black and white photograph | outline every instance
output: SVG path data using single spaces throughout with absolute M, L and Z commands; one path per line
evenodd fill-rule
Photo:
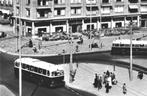
M 147 0 L 0 0 L 0 96 L 147 96 Z

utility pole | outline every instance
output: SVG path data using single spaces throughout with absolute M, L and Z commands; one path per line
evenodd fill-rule
M 69 31 L 70 35 L 70 58 L 69 71 L 69 77 L 70 75 L 69 79 L 69 83 L 72 83 L 73 81 L 73 74 L 74 76 L 73 71 L 73 65 L 72 67 L 73 61 L 73 44 L 72 35 L 72 31 L 70 27 Z
M 91 18 L 92 14 L 92 0 L 90 0 L 90 39 L 89 37 L 90 41 L 90 45 L 89 46 L 91 52 L 92 46 L 92 40 L 91 42 L 92 36 L 91 37 L 92 34 L 92 22 L 91 24 L 92 20 L 92 16 Z
M 22 26 L 21 17 L 22 13 L 21 15 L 22 11 L 22 2 L 23 1 L 19 0 L 20 2 L 19 15 L 19 57 L 20 61 L 19 68 L 19 96 L 22 96 L 22 71 L 21 58 L 21 38 Z
M 130 80 L 132 81 L 133 80 L 133 76 L 132 65 L 133 60 L 132 57 L 132 32 L 133 22 L 131 17 L 130 26 L 131 27 L 130 34 Z

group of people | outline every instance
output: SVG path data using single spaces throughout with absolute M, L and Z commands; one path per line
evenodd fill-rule
M 94 84 L 93 82 L 93 84 L 96 89 L 97 87 L 99 91 L 101 89 L 103 84 L 104 84 L 104 85 L 106 89 L 106 93 L 109 93 L 109 91 L 112 87 L 112 85 L 116 85 L 117 83 L 117 81 L 114 73 L 113 72 L 109 72 L 107 69 L 107 71 L 102 74 L 104 75 L 99 75 L 95 74 Z
M 139 71 L 137 77 L 138 79 L 142 80 L 143 78 L 143 72 Z

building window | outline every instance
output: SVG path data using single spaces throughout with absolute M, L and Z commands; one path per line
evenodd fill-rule
M 30 5 L 30 0 L 27 0 L 26 3 L 28 5 Z
M 54 10 L 54 14 L 55 16 L 62 15 L 62 16 L 65 15 L 65 8 L 55 8 Z
M 88 16 L 90 14 L 97 14 L 98 10 L 98 7 L 86 7 L 87 12 Z
M 26 8 L 26 16 L 29 17 L 30 15 L 30 9 Z
M 138 3 L 138 0 L 129 0 L 130 3 Z
M 109 0 L 102 0 L 102 3 L 109 3 Z
M 96 0 L 86 0 L 86 4 L 96 4 Z
M 79 7 L 72 7 L 71 10 L 71 15 L 80 15 L 81 13 L 81 8 Z
M 134 13 L 138 12 L 138 6 L 133 4 L 134 5 L 129 5 L 128 10 L 130 13 Z
M 38 0 L 38 6 L 45 6 L 49 5 L 49 0 Z
M 114 8 L 114 12 L 119 13 L 124 12 L 124 6 L 115 6 Z
M 45 18 L 49 17 L 51 13 L 51 9 L 49 8 L 47 9 L 37 9 L 37 18 Z
M 106 7 L 101 7 L 101 13 L 104 14 L 110 14 L 111 12 L 111 6 L 104 6 Z
M 142 12 L 147 12 L 147 5 L 141 5 L 140 10 Z
M 19 7 L 16 7 L 16 15 L 19 15 Z
M 115 25 L 116 28 L 121 27 L 122 27 L 122 23 L 121 22 L 117 22 Z
M 94 24 L 90 24 L 92 25 L 87 25 L 87 30 L 89 31 L 94 29 Z
M 116 2 L 123 2 L 123 0 L 116 0 Z
M 70 0 L 72 4 L 73 3 L 81 3 L 81 0 Z
M 141 2 L 147 2 L 146 0 L 141 0 Z
M 65 4 L 65 0 L 54 0 L 54 4 Z

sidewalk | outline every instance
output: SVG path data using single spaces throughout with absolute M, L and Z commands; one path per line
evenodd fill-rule
M 8 88 L 3 85 L 0 85 L 0 96 L 14 96 L 16 95 L 12 93 Z
M 69 74 L 68 65 L 63 65 L 66 71 L 65 74 L 65 79 L 67 86 L 78 89 L 90 92 L 91 93 L 96 94 L 98 96 L 124 96 L 123 92 L 122 94 L 122 89 L 123 83 L 126 83 L 127 87 L 127 95 L 125 96 L 147 96 L 147 91 L 146 93 L 147 85 L 147 75 L 144 75 L 144 78 L 141 80 L 137 79 L 137 77 L 136 77 L 138 73 L 135 71 L 133 71 L 133 81 L 130 81 L 129 78 L 128 69 L 122 68 L 117 66 L 115 71 L 113 71 L 113 66 L 111 65 L 100 64 L 88 63 L 90 64 L 80 63 L 75 76 L 75 81 L 74 81 L 71 83 L 69 83 Z M 100 74 L 107 71 L 108 69 L 111 72 L 115 72 L 116 78 L 118 80 L 118 84 L 117 85 L 113 85 L 109 93 L 106 93 L 105 90 L 106 90 L 104 86 L 98 91 L 98 89 L 93 87 L 94 77 L 95 77 L 95 73 Z

